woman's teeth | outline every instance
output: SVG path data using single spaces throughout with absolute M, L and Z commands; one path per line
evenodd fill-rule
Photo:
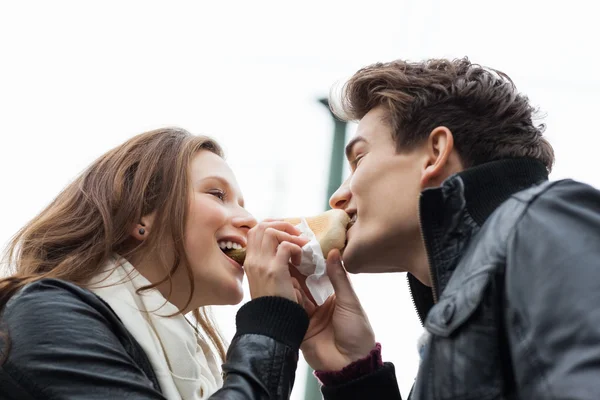
M 219 241 L 218 243 L 219 247 L 223 250 L 228 249 L 241 249 L 244 247 L 240 244 L 235 242 L 227 241 Z

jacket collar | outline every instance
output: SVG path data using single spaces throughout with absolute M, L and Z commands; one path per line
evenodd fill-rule
M 464 182 L 464 196 L 468 212 L 480 227 L 493 212 L 498 207 L 512 195 L 527 188 L 541 183 L 548 180 L 548 172 L 543 164 L 537 160 L 524 158 L 495 161 L 465 170 L 453 178 L 460 179 Z
M 424 190 L 421 194 L 419 211 L 422 231 L 429 261 L 432 284 L 432 289 L 424 285 L 409 273 L 408 279 L 415 306 L 422 322 L 445 287 L 471 239 L 491 214 L 505 201 L 514 194 L 529 187 L 540 183 L 548 179 L 548 173 L 544 165 L 536 160 L 525 158 L 518 158 L 494 161 L 471 168 L 450 177 L 439 187 Z

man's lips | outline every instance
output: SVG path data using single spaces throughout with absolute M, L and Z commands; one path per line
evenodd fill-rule
M 347 227 L 347 231 L 349 229 L 356 223 L 357 219 L 357 213 L 355 212 L 353 212 Z
M 353 221 L 348 226 L 346 232 L 346 237 L 345 244 L 344 248 L 346 248 L 348 244 L 350 237 L 350 232 L 352 228 L 355 224 L 357 222 Z

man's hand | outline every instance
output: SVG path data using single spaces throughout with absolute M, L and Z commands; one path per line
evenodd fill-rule
M 359 359 L 366 357 L 376 344 L 373 331 L 366 315 L 353 289 L 341 262 L 339 250 L 332 250 L 329 254 L 327 260 L 327 272 L 335 292 L 322 306 L 316 307 L 311 303 L 305 301 L 304 305 L 310 317 L 310 324 L 301 349 L 306 360 L 313 369 L 324 371 L 336 371 Z

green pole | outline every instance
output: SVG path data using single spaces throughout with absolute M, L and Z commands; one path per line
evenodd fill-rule
M 328 108 L 334 122 L 333 143 L 331 153 L 329 175 L 325 205 L 325 210 L 329 209 L 329 199 L 342 183 L 343 175 L 344 152 L 346 137 L 346 129 L 347 123 L 336 118 L 334 114 L 330 111 L 328 98 L 322 98 L 318 101 Z M 312 369 L 309 365 L 307 373 L 307 377 L 305 389 L 305 400 L 321 400 L 322 398 L 318 381 L 314 378 Z
M 329 111 L 334 122 L 334 126 L 333 143 L 331 153 L 329 176 L 327 191 L 327 196 L 325 200 L 325 210 L 329 209 L 329 199 L 342 183 L 343 175 L 343 168 L 345 157 L 345 151 L 346 131 L 347 123 L 338 119 L 331 111 L 329 107 L 329 102 L 327 98 L 323 98 L 318 101 L 326 106 Z

